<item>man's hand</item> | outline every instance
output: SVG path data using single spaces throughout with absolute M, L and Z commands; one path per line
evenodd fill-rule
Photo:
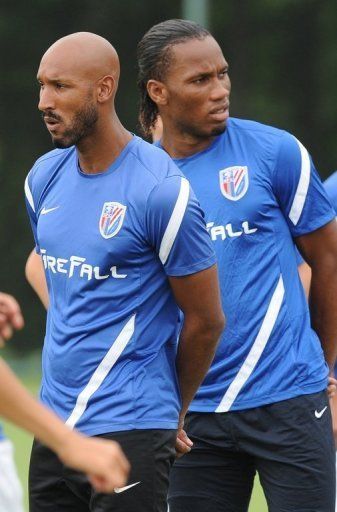
M 75 432 L 69 432 L 62 447 L 58 452 L 58 454 L 63 463 L 87 474 L 88 478 L 95 489 L 99 492 L 108 493 L 112 493 L 116 487 L 122 487 L 126 485 L 128 476 L 130 470 L 130 466 L 118 443 L 113 441 L 95 438 L 87 438 Z
M 20 329 L 23 327 L 24 323 L 23 317 L 21 312 L 20 307 L 16 300 L 10 295 L 0 292 L 0 347 L 4 346 L 4 342 L 10 338 L 13 333 L 13 329 Z
M 180 428 L 177 433 L 176 446 L 176 457 L 178 458 L 191 451 L 191 447 L 193 446 L 193 442 L 191 440 L 187 435 L 184 429 Z
M 335 396 L 337 388 L 337 380 L 332 376 L 330 376 L 328 380 L 328 385 L 327 390 L 328 396 L 330 399 Z
M 193 445 L 193 443 L 189 437 L 187 435 L 185 430 L 184 429 L 184 419 L 180 416 L 179 422 L 176 441 L 176 457 L 178 458 L 182 456 L 190 451 Z

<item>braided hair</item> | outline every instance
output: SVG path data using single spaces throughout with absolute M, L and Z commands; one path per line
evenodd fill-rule
M 203 39 L 210 35 L 209 31 L 198 24 L 192 21 L 177 19 L 171 19 L 153 26 L 143 37 L 139 43 L 137 49 L 138 75 L 137 83 L 140 93 L 139 120 L 141 130 L 144 136 L 149 137 L 158 115 L 158 110 L 157 106 L 150 97 L 147 91 L 147 82 L 151 79 L 162 81 L 172 61 L 172 48 L 173 46 L 191 39 Z

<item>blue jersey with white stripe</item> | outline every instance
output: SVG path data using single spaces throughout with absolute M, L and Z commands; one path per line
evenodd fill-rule
M 227 322 L 221 342 L 210 370 L 190 407 L 192 411 L 224 411 L 246 409 L 321 390 L 326 386 L 328 371 L 317 335 L 311 328 L 307 304 L 298 275 L 293 238 L 308 233 L 329 222 L 334 215 L 309 155 L 300 142 L 286 132 L 254 122 L 230 118 L 224 134 L 217 137 L 207 149 L 188 158 L 174 160 L 191 183 L 206 215 L 207 226 L 214 244 L 218 260 L 223 306 Z
M 107 171 L 94 175 L 83 174 L 79 167 L 75 148 L 55 150 L 39 159 L 27 177 L 25 187 L 28 210 L 38 250 L 44 263 L 50 298 L 43 355 L 42 401 L 54 410 L 71 426 L 91 435 L 113 431 L 150 428 L 177 428 L 180 401 L 175 366 L 179 313 L 166 276 L 185 276 L 209 267 L 215 263 L 215 254 L 204 223 L 203 215 L 188 182 L 166 153 L 134 136 Z

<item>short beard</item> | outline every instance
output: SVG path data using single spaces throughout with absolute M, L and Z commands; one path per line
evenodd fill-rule
M 61 140 L 53 139 L 53 143 L 56 148 L 68 148 L 74 145 L 78 145 L 79 142 L 93 133 L 96 124 L 98 119 L 98 114 L 97 107 L 90 101 L 83 109 L 79 111 L 75 114 L 73 119 L 72 126 L 65 131 Z
M 176 123 L 180 131 L 200 140 L 207 139 L 207 138 L 220 135 L 224 133 L 226 129 L 226 123 L 216 126 L 207 132 L 200 127 L 194 125 L 190 125 L 186 123 Z

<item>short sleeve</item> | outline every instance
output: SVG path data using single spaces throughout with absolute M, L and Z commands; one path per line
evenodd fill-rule
M 195 273 L 210 267 L 215 263 L 216 259 L 211 240 L 205 226 L 203 213 L 187 179 L 178 175 L 166 178 L 152 190 L 147 202 L 145 221 L 146 234 L 148 241 L 158 255 L 167 275 L 172 276 L 182 276 Z
M 38 241 L 37 230 L 37 221 L 36 210 L 35 206 L 32 192 L 31 177 L 31 172 L 27 177 L 25 181 L 24 189 L 25 193 L 26 206 L 30 222 L 32 229 L 36 247 L 35 248 L 37 253 L 39 253 L 40 249 Z
M 283 212 L 293 237 L 300 236 L 311 232 L 323 226 L 332 220 L 335 215 L 321 181 L 308 152 L 304 146 L 293 136 L 285 132 L 282 139 L 276 164 L 273 176 L 273 186 L 276 197 Z

